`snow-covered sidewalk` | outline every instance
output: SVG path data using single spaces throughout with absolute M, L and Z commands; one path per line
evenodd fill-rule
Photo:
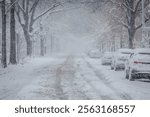
M 51 69 L 53 68 L 60 64 L 65 59 L 53 58 L 34 58 L 30 60 L 27 60 L 25 64 L 13 65 L 9 65 L 8 68 L 4 69 L 0 69 L 0 99 L 43 99 L 47 98 L 46 96 L 42 96 L 42 93 L 40 96 L 36 94 L 40 93 L 41 87 L 43 86 L 41 86 L 44 81 L 47 82 L 47 79 L 52 77 L 50 72 L 54 70 Z M 37 91 L 39 92 L 34 92 Z M 49 91 L 44 91 L 47 92 Z

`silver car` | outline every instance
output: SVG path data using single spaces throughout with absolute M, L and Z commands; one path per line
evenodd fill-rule
M 101 57 L 101 52 L 98 50 L 91 50 L 88 52 L 88 56 L 91 58 L 97 58 L 97 59 Z
M 103 56 L 102 55 L 101 64 L 104 65 L 111 65 L 112 58 L 113 54 L 112 52 L 105 52 Z

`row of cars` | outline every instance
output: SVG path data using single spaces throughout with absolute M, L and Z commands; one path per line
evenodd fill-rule
M 133 81 L 131 80 L 139 79 L 143 78 L 150 79 L 150 49 L 148 48 L 140 48 L 136 49 L 119 49 L 118 51 L 114 52 L 105 52 L 102 57 L 101 61 L 102 65 L 110 65 L 111 69 L 116 71 L 122 69 L 125 71 L 125 77 L 130 80 Z

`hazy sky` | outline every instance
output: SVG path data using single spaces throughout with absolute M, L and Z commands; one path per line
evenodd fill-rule
M 77 7 L 77 9 L 67 10 L 66 10 L 62 12 L 54 14 L 45 18 L 44 22 L 43 22 L 45 26 L 49 27 L 50 30 L 47 36 L 50 37 L 52 33 L 52 35 L 59 40 L 59 47 L 61 48 L 60 50 L 68 52 L 82 52 L 86 50 L 90 45 L 92 49 L 92 43 L 90 43 L 94 40 L 99 36 L 100 32 L 103 32 L 103 29 L 106 25 L 107 27 L 107 21 L 96 14 L 96 15 L 93 13 L 87 8 L 83 6 L 80 9 L 78 5 L 74 5 L 73 7 L 72 4 L 70 8 L 74 8 Z M 67 9 L 70 7 L 68 5 L 68 7 Z M 66 9 L 66 7 L 63 8 Z M 101 16 L 103 16 L 102 14 Z M 103 22 L 104 21 L 106 22 Z

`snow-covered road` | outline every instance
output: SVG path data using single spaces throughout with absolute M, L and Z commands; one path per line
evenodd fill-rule
M 112 89 L 116 91 L 117 93 L 121 94 L 122 99 L 126 99 L 141 100 L 149 100 L 150 98 L 150 80 L 142 79 L 140 80 L 130 81 L 125 78 L 125 72 L 123 71 L 115 71 L 110 69 L 110 66 L 105 66 L 101 65 L 101 60 L 95 59 L 91 59 L 87 58 L 86 61 L 88 61 L 88 62 L 92 68 L 96 72 L 98 76 L 100 75 L 104 83 Z
M 29 60 L 25 64 L 21 64 L 16 66 L 10 66 L 6 69 L 0 69 L 0 99 L 50 99 L 54 100 L 58 99 L 62 100 L 67 99 L 67 100 L 72 99 L 84 99 L 89 100 L 96 99 L 100 99 L 104 100 L 109 99 L 123 99 L 127 100 L 132 99 L 150 99 L 150 86 L 149 81 L 137 81 L 131 82 L 124 78 L 124 71 L 112 71 L 109 66 L 102 66 L 100 59 L 90 59 L 85 57 L 65 56 L 67 57 L 36 58 Z

